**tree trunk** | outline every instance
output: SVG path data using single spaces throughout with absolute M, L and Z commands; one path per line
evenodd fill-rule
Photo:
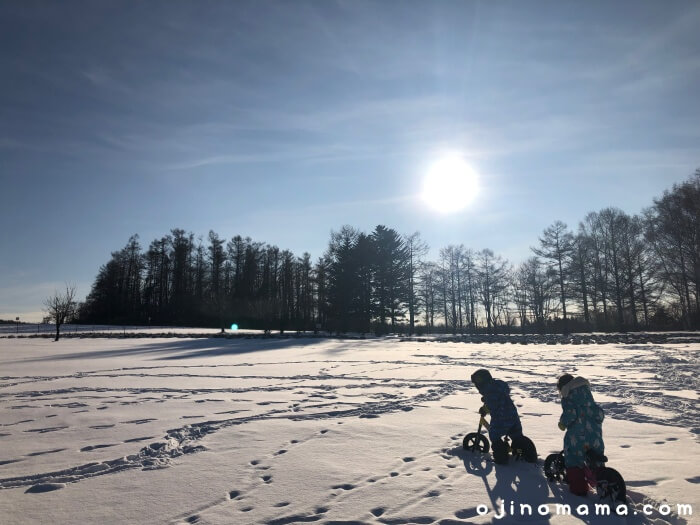
M 568 334 L 567 316 L 566 307 L 566 301 L 564 285 L 563 274 L 563 269 L 562 264 L 561 257 L 558 258 L 559 275 L 560 289 L 563 313 L 563 333 Z

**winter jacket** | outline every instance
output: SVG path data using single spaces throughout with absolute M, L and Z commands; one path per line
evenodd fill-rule
M 507 434 L 512 437 L 522 435 L 522 428 L 517 409 L 510 397 L 510 390 L 508 384 L 502 380 L 493 379 L 483 386 L 480 392 L 483 395 L 484 401 L 490 412 L 491 416 L 489 434 L 492 442 Z
M 604 417 L 603 409 L 594 400 L 590 390 L 589 382 L 580 376 L 565 384 L 561 391 L 562 414 L 560 418 L 560 424 L 567 428 L 564 440 L 565 467 L 584 467 L 585 454 L 588 449 L 592 449 L 603 455 L 604 451 L 604 444 L 602 434 L 602 424 Z

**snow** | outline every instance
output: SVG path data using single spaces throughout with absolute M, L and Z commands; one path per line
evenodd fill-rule
M 255 523 L 279 525 L 290 523 L 516 523 L 695 523 L 700 509 L 700 411 L 697 404 L 699 343 L 686 336 L 662 343 L 548 344 L 467 343 L 393 338 L 343 339 L 305 338 L 69 338 L 56 343 L 47 338 L 0 338 L 0 523 Z M 586 499 L 570 495 L 564 486 L 546 482 L 540 465 L 517 463 L 495 467 L 487 457 L 462 451 L 462 437 L 477 428 L 480 397 L 469 382 L 469 374 L 482 366 L 509 383 L 527 435 L 535 442 L 541 459 L 561 449 L 563 434 L 556 428 L 560 410 L 555 382 L 564 371 L 590 379 L 595 397 L 605 410 L 604 434 L 609 465 L 619 471 L 627 481 L 630 517 L 536 515 L 539 504 L 590 505 L 599 501 L 592 493 Z M 492 509 L 512 503 L 532 505 L 535 515 L 495 520 Z M 642 516 L 642 504 L 659 505 L 666 502 L 674 509 L 671 515 Z M 676 504 L 692 504 L 694 516 L 677 516 Z M 478 516 L 478 505 L 487 505 L 489 514 Z

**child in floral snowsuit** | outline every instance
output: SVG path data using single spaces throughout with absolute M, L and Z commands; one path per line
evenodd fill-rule
M 604 444 L 602 434 L 602 422 L 604 418 L 603 410 L 594 400 L 590 390 L 590 383 L 582 377 L 573 378 L 570 374 L 565 374 L 559 380 L 557 385 L 561 395 L 562 413 L 559 423 L 559 428 L 566 431 L 564 439 L 564 458 L 567 480 L 571 492 L 578 495 L 585 495 L 588 491 L 588 485 L 585 478 L 584 466 L 586 453 L 589 449 L 604 455 Z

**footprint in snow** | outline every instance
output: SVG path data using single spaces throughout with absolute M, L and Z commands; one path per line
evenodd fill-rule
M 274 507 L 279 508 L 284 507 L 290 505 L 290 502 L 281 502 L 273 505 Z
M 59 426 L 55 427 L 51 427 L 25 430 L 24 432 L 29 433 L 45 433 L 52 432 L 65 429 L 69 427 L 67 426 Z
M 12 426 L 35 421 L 36 420 L 30 419 L 26 419 L 28 420 L 23 420 L 12 423 L 0 424 L 0 426 Z
M 381 507 L 376 507 L 378 508 L 371 509 L 371 511 L 370 511 L 375 517 L 379 517 L 383 515 L 384 514 L 386 509 Z
M 468 519 L 477 516 L 478 512 L 477 514 L 476 508 L 466 508 L 468 509 L 463 509 L 458 511 L 453 515 L 459 519 Z
M 197 515 L 194 515 L 189 517 L 184 520 L 188 523 L 198 523 L 200 519 L 201 518 Z
M 276 456 L 281 455 L 286 453 L 287 451 L 286 449 L 282 449 L 278 451 L 274 454 Z
M 267 484 L 271 483 L 272 481 L 272 476 L 270 475 L 266 475 L 261 477 L 261 479 Z
M 155 438 L 155 436 L 147 436 L 145 437 L 133 438 L 125 440 L 124 443 L 141 442 L 139 441 L 149 440 Z
M 352 490 L 357 487 L 356 486 L 352 484 L 347 483 L 345 484 L 335 485 L 330 488 L 335 489 L 340 489 L 348 491 Z
M 415 458 L 413 457 L 405 457 L 401 459 L 405 462 L 407 462 L 406 463 L 415 461 Z
M 231 501 L 232 500 L 236 498 L 241 494 L 240 492 L 236 490 L 233 490 L 228 493 L 228 496 Z
M 87 446 L 80 449 L 81 452 L 87 452 L 98 449 L 112 447 L 117 445 L 115 444 L 99 444 L 97 445 Z
M 25 491 L 25 493 L 43 493 L 58 490 L 64 488 L 66 485 L 63 483 L 46 483 L 42 484 L 38 484 L 34 485 Z
M 30 457 L 34 456 L 38 456 L 48 454 L 57 453 L 66 450 L 65 448 L 61 448 L 59 449 L 54 449 L 45 451 L 35 452 L 26 455 Z

